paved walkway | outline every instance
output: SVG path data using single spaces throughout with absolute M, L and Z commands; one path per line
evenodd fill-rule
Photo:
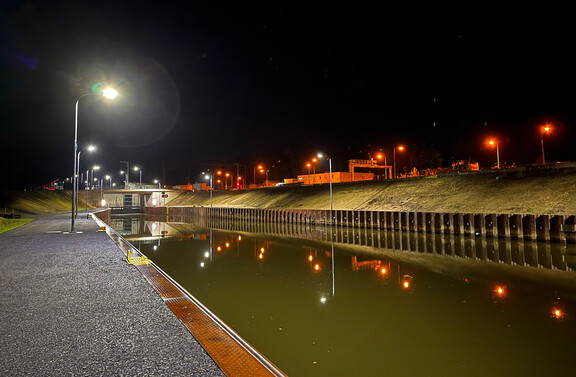
M 35 222 L 0 235 L 0 375 L 11 376 L 81 376 L 85 375 L 124 376 L 158 375 L 167 376 L 223 376 L 222 372 L 210 357 L 134 267 L 127 264 L 120 250 L 105 232 L 98 232 L 98 227 L 92 219 L 78 218 L 76 228 L 82 234 L 61 234 L 70 229 L 70 214 L 39 217 Z

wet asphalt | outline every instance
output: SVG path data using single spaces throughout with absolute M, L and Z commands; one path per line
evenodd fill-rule
M 0 234 L 0 375 L 11 376 L 224 376 L 222 372 L 201 346 L 134 267 L 127 263 L 121 251 L 105 232 L 99 232 L 97 224 L 83 215 L 76 220 L 76 230 L 83 233 L 62 234 L 70 230 L 70 214 L 42 216 L 25 226 Z

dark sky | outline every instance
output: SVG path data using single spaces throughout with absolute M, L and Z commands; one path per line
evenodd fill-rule
M 255 2 L 97 1 L 9 1 L 0 2 L 0 122 L 3 167 L 0 182 L 3 188 L 25 188 L 72 175 L 75 102 L 97 82 L 115 85 L 122 95 L 112 103 L 92 95 L 79 100 L 79 147 L 94 143 L 100 148 L 92 155 L 82 152 L 81 170 L 97 164 L 117 176 L 123 159 L 142 167 L 144 182 L 165 176 L 167 185 L 199 180 L 198 173 L 209 166 L 242 164 L 251 172 L 255 163 L 265 163 L 271 170 L 271 177 L 305 172 L 304 162 L 319 150 L 332 155 L 336 170 L 345 170 L 348 158 L 366 158 L 380 148 L 390 157 L 394 145 L 405 144 L 408 150 L 398 158 L 402 168 L 425 164 L 449 166 L 453 160 L 472 159 L 486 167 L 495 162 L 495 153 L 483 145 L 488 136 L 499 137 L 501 161 L 529 164 L 540 158 L 539 125 L 551 121 L 555 132 L 545 139 L 547 161 L 574 161 L 575 123 L 575 34 L 567 9 L 542 6 L 507 9 L 479 3 L 444 7 L 436 3 L 425 8 L 412 2 L 400 7 L 370 2 L 331 3 L 283 1 Z

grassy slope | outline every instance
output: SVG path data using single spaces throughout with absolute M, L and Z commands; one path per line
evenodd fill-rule
M 0 234 L 1 234 L 12 229 L 22 226 L 32 221 L 35 221 L 32 219 L 7 219 L 0 217 Z
M 576 169 L 526 173 L 513 172 L 493 174 L 469 174 L 441 177 L 434 177 L 400 180 L 395 182 L 389 181 L 334 184 L 334 209 L 442 212 L 488 213 L 527 213 L 576 215 Z M 327 184 L 323 185 L 283 187 L 236 191 L 213 191 L 213 206 L 218 207 L 330 209 L 330 203 Z M 13 207 L 16 212 L 35 214 L 70 212 L 71 198 L 69 193 L 58 191 L 33 191 L 31 192 L 0 192 L 0 212 L 6 207 L 10 214 Z M 210 192 L 184 192 L 167 203 L 171 206 L 210 206 Z
M 69 193 L 61 191 L 4 191 L 0 193 L 0 212 L 5 210 L 10 214 L 13 210 L 18 213 L 36 214 L 59 213 L 71 212 L 72 199 Z
M 576 214 L 576 172 L 566 173 L 553 172 L 528 176 L 521 174 L 486 174 L 420 178 L 393 182 L 369 182 L 349 184 L 334 184 L 334 209 L 442 212 L 497 213 Z M 263 208 L 330 209 L 328 185 L 303 187 L 285 187 L 227 192 L 214 191 L 213 206 Z M 182 194 L 169 202 L 169 206 L 189 205 L 210 206 L 209 192 L 187 193 Z

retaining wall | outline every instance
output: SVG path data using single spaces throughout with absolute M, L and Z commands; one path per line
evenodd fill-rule
M 576 243 L 576 216 L 572 215 L 497 214 L 487 213 L 404 212 L 392 211 L 336 210 L 317 210 L 295 209 L 268 209 L 213 207 L 146 207 L 146 213 L 152 215 L 181 216 L 183 221 L 190 217 L 210 220 L 210 223 L 229 221 L 254 222 L 311 225 L 331 225 L 344 227 L 433 233 L 477 236 L 567 243 Z

